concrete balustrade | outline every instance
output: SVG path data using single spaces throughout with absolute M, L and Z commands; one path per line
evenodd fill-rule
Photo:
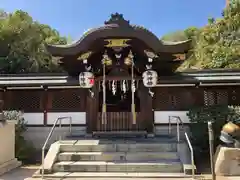
M 7 121 L 8 122 L 1 122 L 0 131 L 0 145 L 1 143 L 0 150 L 0 175 L 13 169 L 21 165 L 21 161 L 20 163 L 15 157 L 15 123 L 10 121 L 11 122 Z

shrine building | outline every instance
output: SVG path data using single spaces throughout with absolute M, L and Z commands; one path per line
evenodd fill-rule
M 59 58 L 59 63 L 67 73 L 54 74 L 0 74 L 0 97 L 4 102 L 3 110 L 21 110 L 28 126 L 27 138 L 35 142 L 37 146 L 42 145 L 50 128 L 59 117 L 71 117 L 71 122 L 68 118 L 62 121 L 62 126 L 66 128 L 71 125 L 76 134 L 91 136 L 95 134 L 144 134 L 153 136 L 158 134 L 170 124 L 177 124 L 173 117 L 179 117 L 184 125 L 190 123 L 187 113 L 190 108 L 198 106 L 221 104 L 226 105 L 240 105 L 240 70 L 203 70 L 176 72 L 176 70 L 190 54 L 191 46 L 191 40 L 176 42 L 168 42 L 161 40 L 150 31 L 141 26 L 131 24 L 120 14 L 113 14 L 109 20 L 105 22 L 103 26 L 91 29 L 85 33 L 78 41 L 67 45 L 46 45 L 47 51 L 53 56 Z M 154 78 L 158 79 L 154 83 Z

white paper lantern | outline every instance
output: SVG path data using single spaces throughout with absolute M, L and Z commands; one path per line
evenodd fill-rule
M 158 75 L 156 71 L 152 70 L 149 70 L 145 71 L 142 75 L 143 79 L 143 83 L 145 87 L 150 87 L 148 88 L 152 87 L 155 87 L 157 84 L 158 79 Z
M 90 72 L 81 72 L 79 75 L 79 84 L 81 88 L 92 88 L 94 84 L 94 74 Z

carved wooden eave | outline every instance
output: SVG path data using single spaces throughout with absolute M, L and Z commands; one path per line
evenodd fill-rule
M 178 42 L 166 42 L 161 40 L 150 31 L 145 28 L 141 26 L 133 25 L 129 24 L 129 21 L 126 21 L 121 14 L 116 13 L 111 16 L 110 20 L 106 21 L 104 25 L 97 28 L 94 28 L 85 33 L 79 40 L 71 44 L 65 45 L 51 45 L 47 44 L 46 47 L 49 52 L 54 56 L 62 56 L 60 57 L 68 56 L 73 56 L 87 52 L 90 50 L 92 45 L 95 40 L 100 39 L 118 38 L 121 39 L 137 39 L 144 43 L 149 49 L 157 54 L 162 52 L 167 53 L 182 53 L 188 51 L 191 47 L 191 40 L 184 41 Z
M 177 58 L 173 59 L 173 61 L 182 61 L 186 60 L 186 56 L 187 57 L 185 53 L 183 54 L 173 54 L 173 56 Z
M 172 54 L 179 53 L 183 53 L 187 52 L 191 49 L 192 45 L 192 41 L 190 40 L 180 41 L 176 42 L 166 41 L 161 40 L 162 44 L 163 44 L 162 51 L 163 52 L 174 53 Z

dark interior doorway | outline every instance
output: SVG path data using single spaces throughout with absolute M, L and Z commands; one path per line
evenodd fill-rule
M 117 85 L 115 95 L 112 91 L 112 89 L 108 88 L 106 88 L 106 98 L 107 112 L 131 112 L 132 96 L 132 94 L 131 89 L 130 89 L 125 92 L 122 91 L 119 86 L 118 87 Z M 134 94 L 135 110 L 136 112 L 140 112 L 140 99 L 138 95 L 137 88 Z M 102 110 L 103 96 L 103 92 L 102 89 L 99 93 L 99 112 L 103 111 Z

